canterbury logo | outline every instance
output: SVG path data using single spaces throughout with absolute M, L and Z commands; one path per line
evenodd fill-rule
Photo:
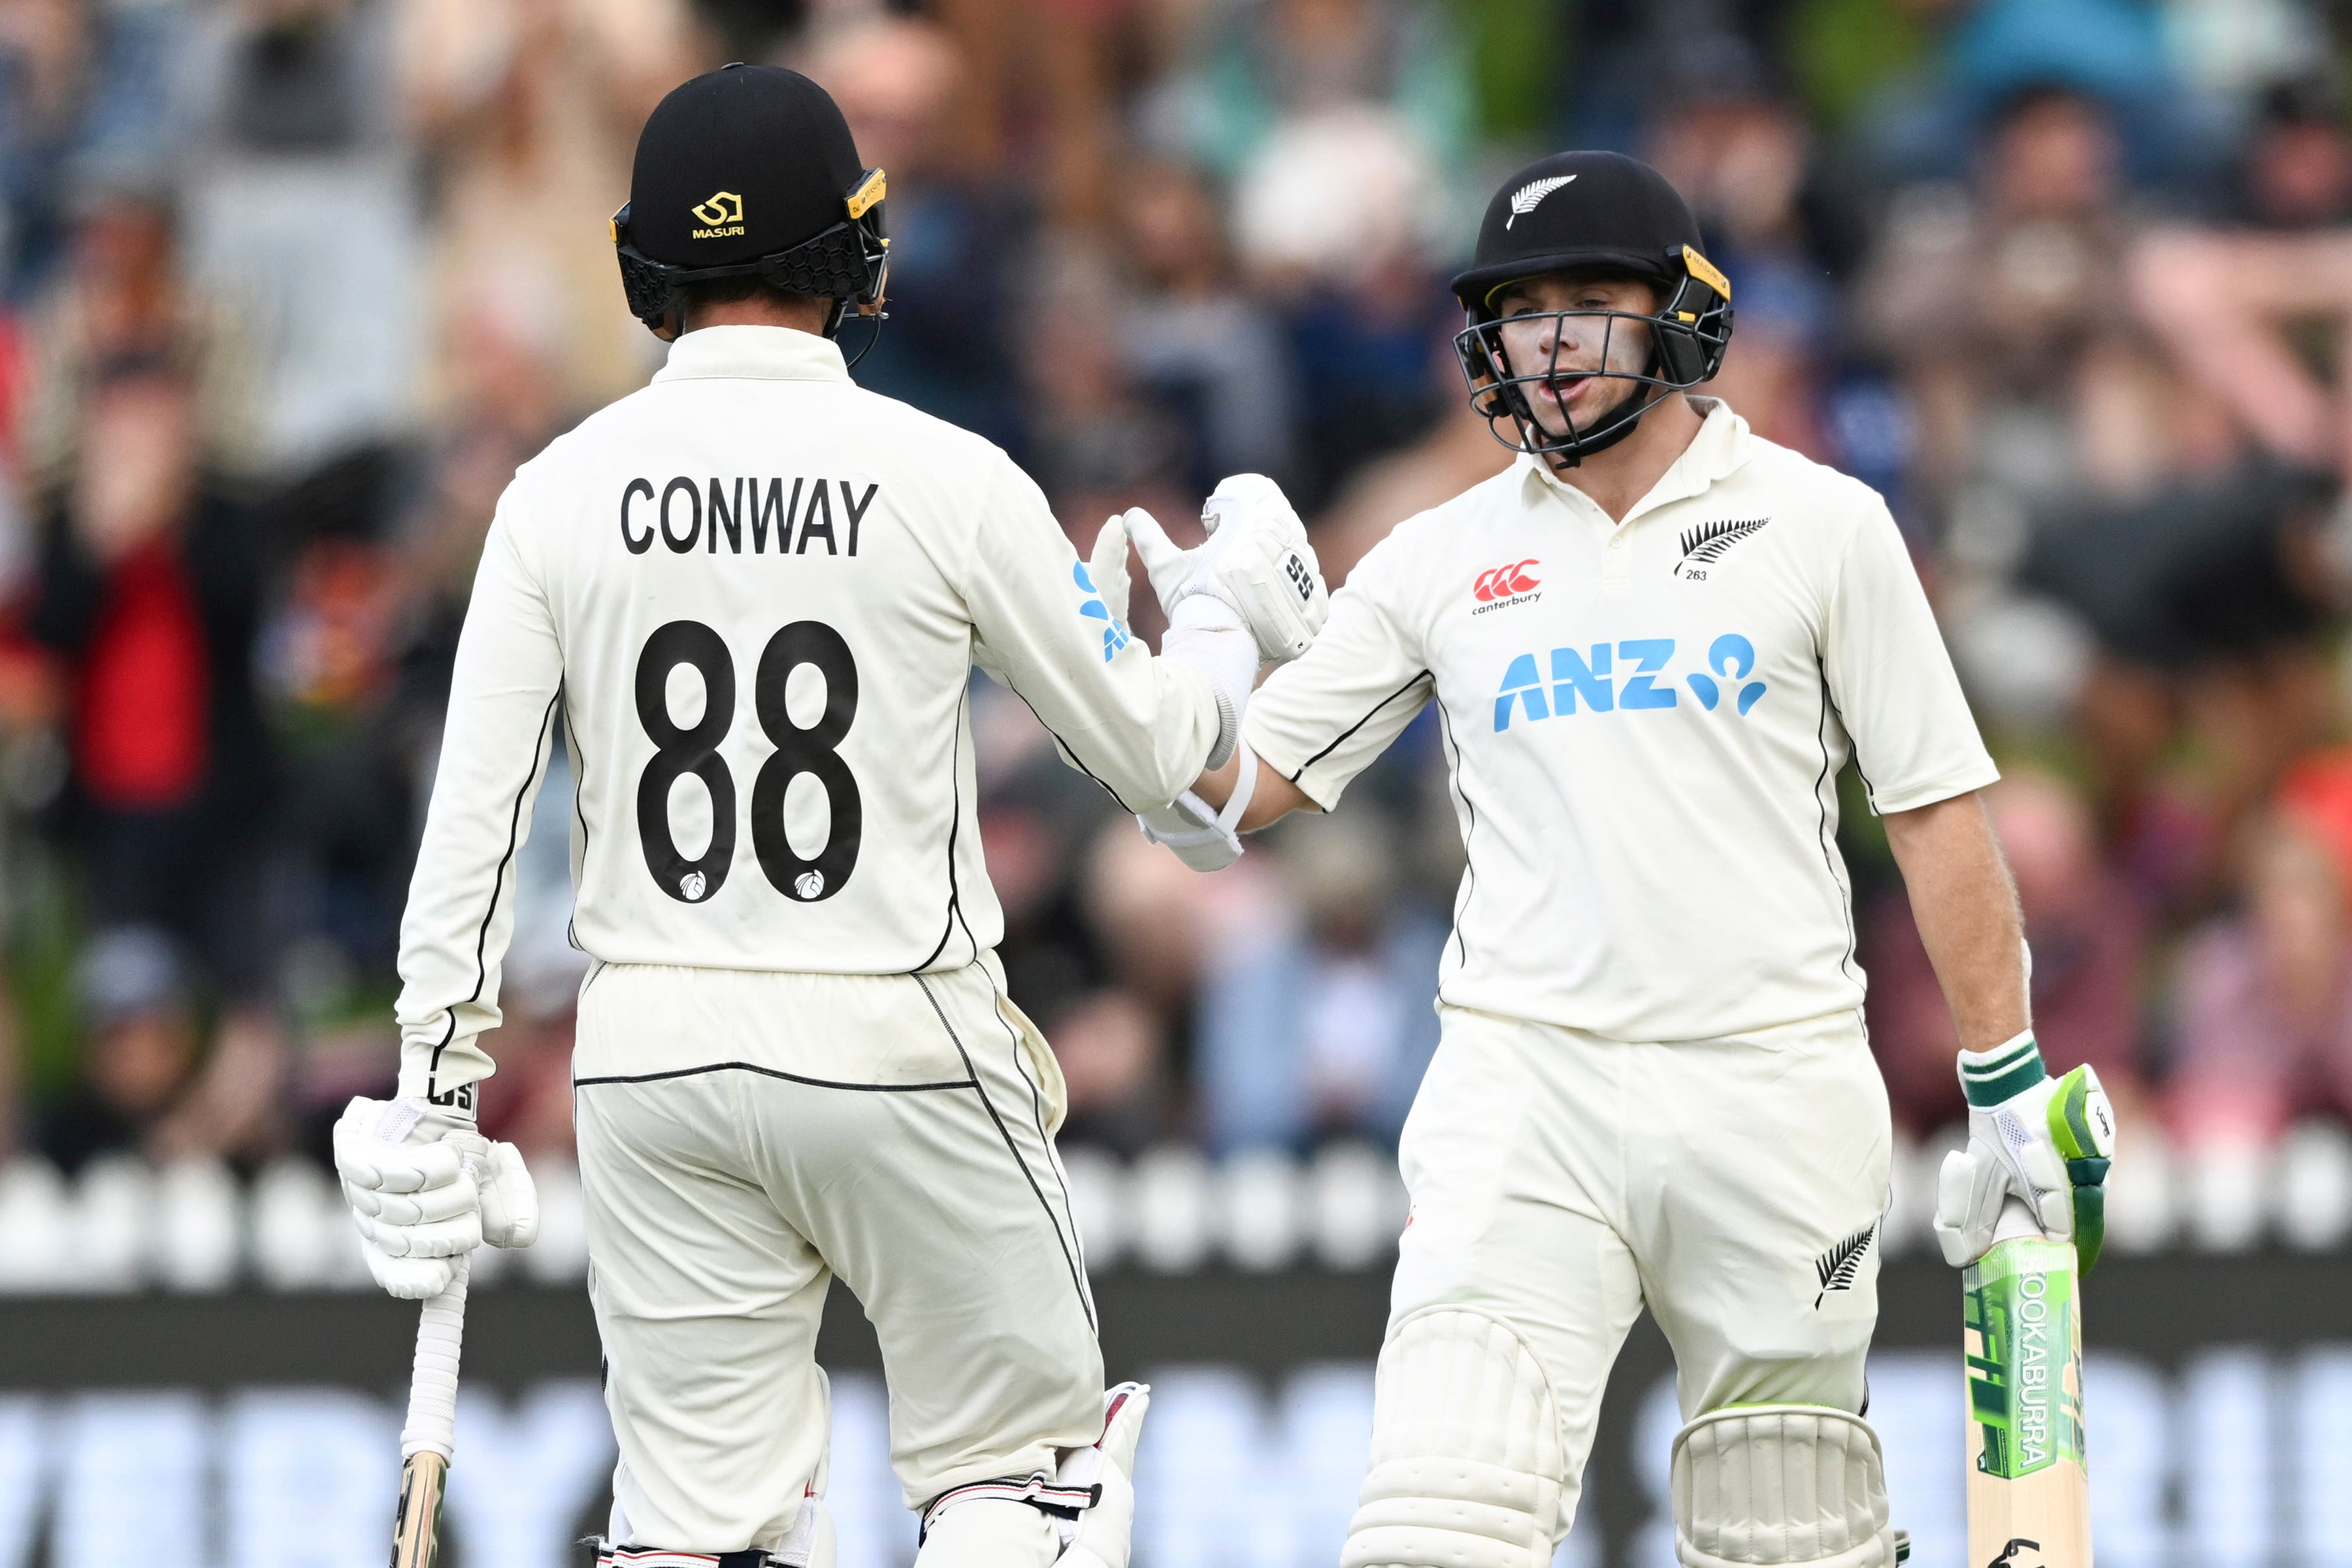
M 1517 216 L 1528 215 L 1549 195 L 1579 177 L 1573 174 L 1544 178 L 1532 182 L 1514 194 L 1510 201 L 1511 217 L 1507 220 L 1506 226 L 1507 231 L 1516 221 Z
M 1879 1221 L 1874 1219 L 1870 1224 L 1836 1244 L 1816 1259 L 1816 1270 L 1821 1288 L 1815 1304 L 1817 1310 L 1829 1292 L 1852 1290 L 1862 1264 L 1878 1229 Z
M 1474 595 L 1480 603 L 1489 603 L 1510 596 L 1528 593 L 1539 586 L 1540 580 L 1528 575 L 1528 569 L 1540 564 L 1538 560 L 1532 558 L 1481 573 L 1475 584 Z
M 1709 522 L 1686 531 L 1680 537 L 1683 558 L 1675 570 L 1677 575 L 1685 574 L 1690 567 L 1711 565 L 1733 546 L 1761 530 L 1769 521 L 1768 517 L 1742 520 L 1724 520 Z

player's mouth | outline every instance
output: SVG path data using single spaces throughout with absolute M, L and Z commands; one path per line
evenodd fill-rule
M 1591 374 L 1566 373 L 1548 377 L 1538 384 L 1538 397 L 1543 402 L 1563 407 L 1575 405 L 1599 377 Z

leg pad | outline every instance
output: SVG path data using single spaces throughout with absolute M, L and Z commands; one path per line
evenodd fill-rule
M 1457 1309 L 1438 1309 L 1406 1320 L 1383 1350 L 1379 1368 L 1372 1461 L 1343 1552 L 1342 1568 L 1548 1568 L 1558 1537 L 1564 1532 L 1562 1461 L 1557 1409 L 1543 1371 L 1514 1331 L 1494 1318 Z
M 1860 1417 L 1826 1406 L 1760 1405 L 1727 1408 L 1701 1416 L 1678 1433 L 1672 1453 L 1672 1493 L 1680 1563 L 1689 1568 L 1895 1568 L 1895 1533 L 1890 1526 L 1882 1452 L 1875 1434 Z

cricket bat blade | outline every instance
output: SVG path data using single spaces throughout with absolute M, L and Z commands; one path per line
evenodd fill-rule
M 2082 1374 L 2080 1292 L 2074 1247 L 2042 1236 L 2026 1206 L 2013 1197 L 2006 1206 L 1990 1251 L 1962 1272 L 1969 1461 L 1967 1476 L 1969 1568 L 2092 1568 Z

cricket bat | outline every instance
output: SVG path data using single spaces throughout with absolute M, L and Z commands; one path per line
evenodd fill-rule
M 421 1305 L 406 1415 L 402 1436 L 403 1471 L 390 1568 L 433 1568 L 436 1554 L 446 1472 L 454 1452 L 454 1418 L 470 1259 L 459 1257 L 448 1287 Z
M 2080 1295 L 2074 1247 L 2043 1237 L 2024 1204 L 2012 1197 L 2005 1206 L 1990 1252 L 1963 1271 L 1969 1463 L 1967 1479 L 1969 1568 L 2092 1568 L 2083 1397 Z

